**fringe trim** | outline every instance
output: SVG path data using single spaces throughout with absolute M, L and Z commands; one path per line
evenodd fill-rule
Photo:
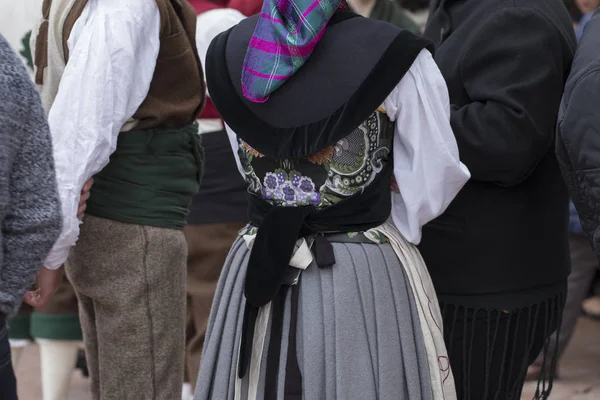
M 541 352 L 543 359 L 542 372 L 539 378 L 533 400 L 547 400 L 552 390 L 558 355 L 554 354 L 548 359 L 550 340 L 558 341 L 566 293 L 562 292 L 542 302 L 526 306 L 510 311 L 504 310 L 468 307 L 449 303 L 441 303 L 445 327 L 445 337 L 456 383 L 458 398 L 462 400 L 520 400 L 528 368 Z M 552 339 L 551 334 L 558 330 L 556 339 Z

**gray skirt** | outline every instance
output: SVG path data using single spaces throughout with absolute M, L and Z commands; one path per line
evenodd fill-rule
M 296 294 L 297 308 L 292 311 L 292 290 L 288 290 L 284 302 L 282 339 L 277 377 L 277 396 L 265 396 L 266 360 L 272 321 L 267 325 L 261 365 L 259 369 L 256 400 L 428 400 L 432 399 L 431 383 L 423 339 L 414 297 L 404 269 L 390 245 L 349 239 L 332 242 L 337 264 L 329 268 L 319 269 L 313 262 L 301 275 Z M 209 322 L 194 400 L 255 400 L 249 393 L 249 373 L 237 383 L 238 359 L 245 302 L 243 291 L 245 274 L 250 252 L 243 239 L 239 238 L 234 244 L 225 263 L 215 296 Z M 285 395 L 290 381 L 285 372 L 290 370 L 288 359 L 290 354 L 294 354 L 301 377 L 301 394 L 295 396 Z M 292 312 L 296 318 L 292 323 Z

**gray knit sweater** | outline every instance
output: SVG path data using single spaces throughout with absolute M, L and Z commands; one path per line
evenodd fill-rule
M 0 34 L 0 222 L 2 226 L 0 235 L 0 313 L 11 317 L 18 309 L 25 293 L 33 283 L 45 257 L 53 245 L 59 234 L 61 226 L 60 205 L 57 192 L 50 133 L 38 93 L 22 62 L 14 53 L 5 39 Z

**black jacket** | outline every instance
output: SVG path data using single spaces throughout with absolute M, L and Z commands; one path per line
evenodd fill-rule
M 571 73 L 567 82 L 559 114 L 556 153 L 580 217 L 583 229 L 592 239 L 597 256 L 600 260 L 600 9 L 587 24 L 573 63 Z
M 451 121 L 459 147 L 461 159 L 471 171 L 472 178 L 443 215 L 424 227 L 420 249 L 429 268 L 438 292 L 444 294 L 485 294 L 528 289 L 561 282 L 569 275 L 568 236 L 568 195 L 554 153 L 555 124 L 561 97 L 575 49 L 575 38 L 570 17 L 561 0 L 433 0 L 430 19 L 424 35 L 436 44 L 436 61 L 447 82 L 452 110 Z

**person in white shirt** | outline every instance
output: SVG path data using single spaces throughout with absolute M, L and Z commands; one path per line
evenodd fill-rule
M 442 213 L 471 176 L 461 161 L 449 120 L 450 111 L 447 87 L 432 58 L 430 42 L 392 25 L 360 17 L 349 11 L 344 1 L 327 1 L 328 8 L 314 8 L 312 0 L 296 0 L 290 8 L 283 1 L 266 0 L 261 13 L 216 36 L 208 49 L 205 66 L 210 97 L 224 120 L 238 166 L 250 193 L 249 210 L 250 222 L 234 244 L 225 263 L 214 300 L 195 392 L 195 400 L 302 399 L 457 399 L 441 328 L 441 314 L 430 277 L 415 245 L 420 242 L 422 226 Z M 286 40 L 295 32 L 299 41 Z M 399 190 L 391 193 L 392 179 Z
M 187 1 L 103 0 L 43 0 L 41 19 L 33 34 L 35 76 L 48 117 L 51 130 L 64 223 L 61 235 L 45 262 L 39 279 L 39 291 L 31 296 L 37 304 L 45 303 L 59 284 L 63 265 L 67 259 L 66 272 L 77 293 L 94 399 L 174 399 L 181 396 L 184 347 L 186 248 L 183 231 L 189 202 L 199 188 L 203 156 L 195 120 L 204 103 L 205 89 L 202 69 L 195 45 L 196 13 Z M 80 201 L 87 202 L 86 215 L 80 230 L 77 212 Z M 94 177 L 89 199 L 80 196 L 81 188 Z

